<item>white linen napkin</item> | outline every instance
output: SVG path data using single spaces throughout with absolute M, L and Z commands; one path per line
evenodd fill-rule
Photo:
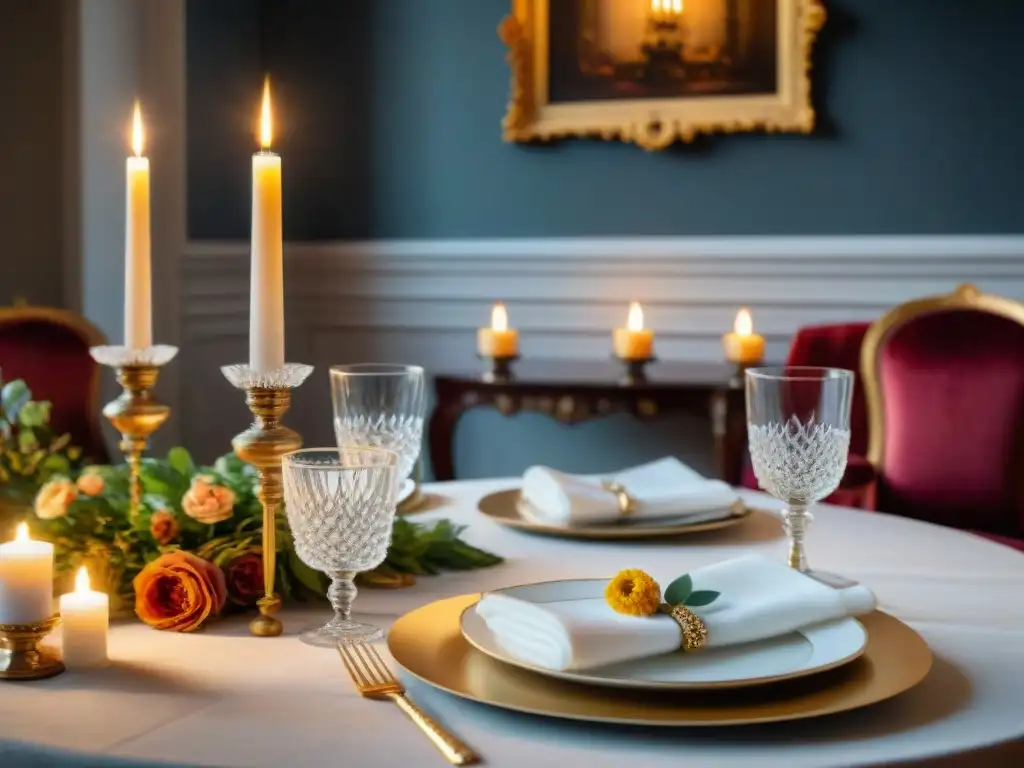
M 723 518 L 731 514 L 731 506 L 740 498 L 735 490 L 722 481 L 708 480 L 674 457 L 668 457 L 619 472 L 605 479 L 620 483 L 636 503 L 636 512 L 628 518 L 629 522 L 673 518 L 695 522 Z M 538 523 L 579 526 L 622 521 L 617 495 L 602 487 L 602 478 L 567 474 L 545 466 L 532 466 L 523 474 L 521 496 L 525 502 L 519 510 L 524 517 Z
M 475 608 L 499 643 L 509 654 L 531 665 L 552 670 L 581 670 L 674 651 L 682 644 L 680 626 L 669 616 L 635 617 L 616 613 L 602 597 L 541 603 L 535 603 L 498 593 L 485 595 Z M 767 557 L 756 554 L 696 569 L 690 573 L 695 590 L 715 590 L 722 594 L 708 606 L 691 608 L 703 621 L 708 631 L 707 648 L 716 648 L 775 637 L 817 623 L 871 612 L 875 607 L 875 596 L 862 584 L 837 590 Z

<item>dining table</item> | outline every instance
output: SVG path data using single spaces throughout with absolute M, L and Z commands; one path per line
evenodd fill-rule
M 749 726 L 652 728 L 587 723 L 510 712 L 443 693 L 396 669 L 414 701 L 475 749 L 488 767 L 586 766 L 592 768 L 706 766 L 1024 766 L 1024 554 L 970 533 L 886 514 L 819 505 L 807 537 L 811 565 L 863 583 L 875 592 L 879 608 L 908 624 L 926 640 L 935 660 L 924 681 L 894 698 L 857 710 L 806 720 Z M 381 768 L 444 765 L 443 758 L 395 705 L 359 697 L 336 651 L 304 645 L 296 636 L 309 622 L 327 617 L 326 605 L 286 606 L 282 637 L 250 637 L 244 616 L 224 619 L 197 633 L 158 632 L 134 620 L 114 623 L 109 636 L 109 667 L 71 671 L 47 680 L 0 684 L 0 766 L 368 766 Z M 357 618 L 387 627 L 403 614 L 438 599 L 538 581 L 574 578 L 608 578 L 623 568 L 641 568 L 664 579 L 716 561 L 756 552 L 784 559 L 787 545 L 776 500 L 757 492 L 740 491 L 754 511 L 740 524 L 719 530 L 650 541 L 573 540 L 510 529 L 476 511 L 482 496 L 518 485 L 517 478 L 426 484 L 427 509 L 412 516 L 415 521 L 449 520 L 464 527 L 464 539 L 505 558 L 500 566 L 417 578 L 415 586 L 391 590 L 361 589 L 354 605 Z M 395 664 L 383 641 L 375 646 L 392 669 Z

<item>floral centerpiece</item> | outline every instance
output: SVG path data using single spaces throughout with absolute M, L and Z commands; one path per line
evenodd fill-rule
M 54 543 L 58 582 L 69 578 L 83 564 L 111 596 L 112 609 L 126 611 L 133 607 L 139 618 L 156 628 L 190 632 L 227 610 L 252 607 L 264 592 L 261 541 L 262 509 L 256 494 L 257 470 L 229 453 L 208 466 L 198 466 L 185 448 L 173 448 L 164 459 L 145 458 L 141 465 L 142 497 L 139 512 L 131 514 L 129 469 L 126 464 L 76 467 L 67 437 L 53 438 L 48 430 L 49 405 L 31 402 L 31 393 L 18 387 L 20 408 L 4 410 L 6 423 L 28 412 L 31 416 L 18 434 L 31 427 L 40 444 L 27 454 L 20 449 L 21 438 L 3 437 L 5 467 L 24 467 L 26 455 L 38 471 L 18 475 L 21 492 L 34 488 L 35 535 Z M 500 558 L 469 545 L 460 538 L 460 528 L 446 521 L 420 526 L 398 516 L 395 521 L 387 559 L 380 567 L 359 577 L 366 586 L 400 587 L 412 584 L 416 576 L 484 567 L 502 562 Z M 328 583 L 327 577 L 309 568 L 296 556 L 285 517 L 278 515 L 276 589 L 287 600 L 323 599 Z

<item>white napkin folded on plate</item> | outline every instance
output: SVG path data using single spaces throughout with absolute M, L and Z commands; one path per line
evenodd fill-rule
M 689 522 L 718 519 L 728 516 L 739 497 L 734 489 L 722 481 L 708 480 L 674 457 L 667 457 L 656 461 L 618 472 L 606 479 L 619 483 L 636 502 L 636 512 L 628 517 L 629 522 L 639 522 L 670 518 L 684 519 Z M 525 502 L 519 510 L 525 517 L 539 523 L 579 526 L 622 521 L 617 495 L 602 487 L 602 478 L 567 474 L 545 466 L 533 466 L 523 474 L 521 496 Z
M 670 616 L 635 617 L 616 613 L 602 597 L 541 603 L 534 603 L 499 593 L 485 594 L 475 609 L 506 652 L 530 665 L 558 671 L 586 669 L 678 650 L 681 643 L 681 630 Z M 702 619 L 708 631 L 707 648 L 717 648 L 776 637 L 821 622 L 868 613 L 875 609 L 875 596 L 863 584 L 837 590 L 765 556 L 753 555 L 714 564 L 690 572 L 695 590 L 715 590 L 722 594 L 710 605 L 690 609 Z

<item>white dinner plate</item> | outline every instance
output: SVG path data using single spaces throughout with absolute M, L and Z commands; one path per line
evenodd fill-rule
M 634 689 L 685 690 L 755 686 L 814 674 L 849 663 L 863 654 L 867 643 L 867 634 L 860 622 L 850 617 L 823 623 L 771 639 L 724 648 L 703 650 L 693 653 L 672 653 L 579 671 L 555 671 L 533 666 L 507 653 L 472 605 L 461 616 L 461 633 L 471 645 L 496 660 L 543 675 L 576 683 Z M 588 579 L 546 582 L 503 589 L 495 592 L 538 603 L 602 597 L 607 580 Z

